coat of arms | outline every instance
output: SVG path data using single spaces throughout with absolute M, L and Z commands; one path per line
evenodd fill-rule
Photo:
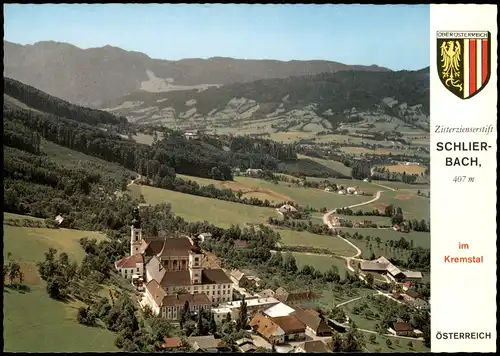
M 438 74 L 443 85 L 452 93 L 462 99 L 468 99 L 479 93 L 488 83 L 490 76 L 490 33 L 486 31 L 467 32 L 463 31 L 437 31 L 437 56 Z

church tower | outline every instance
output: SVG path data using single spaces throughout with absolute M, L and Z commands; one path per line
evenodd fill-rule
M 142 241 L 142 237 L 141 220 L 138 208 L 137 207 L 134 211 L 134 218 L 132 222 L 131 229 L 130 251 L 130 255 L 132 255 L 140 253 L 140 248 Z
M 202 267 L 201 263 L 203 255 L 198 243 L 197 239 L 194 238 L 193 245 L 189 251 L 189 266 L 188 264 L 191 280 L 191 284 L 202 284 Z

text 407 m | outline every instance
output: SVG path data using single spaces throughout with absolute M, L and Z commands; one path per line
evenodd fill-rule
M 473 183 L 475 182 L 475 177 L 459 176 L 455 176 L 453 179 L 454 182 L 457 183 L 462 183 L 466 182 Z

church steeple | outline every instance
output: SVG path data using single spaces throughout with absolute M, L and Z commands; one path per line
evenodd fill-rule
M 142 238 L 141 219 L 138 208 L 137 207 L 134 211 L 133 215 L 134 217 L 132 221 L 131 228 L 130 252 L 130 256 L 135 254 L 140 253 L 140 247 L 142 242 Z

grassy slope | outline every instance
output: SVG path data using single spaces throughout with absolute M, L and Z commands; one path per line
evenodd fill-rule
M 269 216 L 278 217 L 278 213 L 274 209 L 247 205 L 214 199 L 191 195 L 163 189 L 146 186 L 132 185 L 129 188 L 133 194 L 142 193 L 147 203 L 151 204 L 170 203 L 175 214 L 189 221 L 202 221 L 206 220 L 215 225 L 228 228 L 232 224 L 238 224 L 241 226 L 247 223 L 251 223 L 256 224 L 265 223 Z
M 328 160 L 312 157 L 302 155 L 298 155 L 298 158 L 307 158 L 325 166 L 341 173 L 345 175 L 350 176 L 351 174 L 351 168 L 347 167 L 340 162 L 331 160 Z
M 370 200 L 370 197 L 362 196 L 344 196 L 334 193 L 326 192 L 319 189 L 305 188 L 289 186 L 289 183 L 281 182 L 277 184 L 258 179 L 245 177 L 237 177 L 236 181 L 249 185 L 256 185 L 260 187 L 272 190 L 283 195 L 288 196 L 294 200 L 300 205 L 304 206 L 308 205 L 317 208 L 323 208 L 332 209 L 344 206 L 360 203 L 364 201 Z
M 51 247 L 67 252 L 73 259 L 82 260 L 84 253 L 78 242 L 80 238 L 86 236 L 100 240 L 106 238 L 101 233 L 64 229 L 25 228 L 4 225 L 4 259 L 9 251 L 13 259 L 21 262 L 21 266 L 25 274 L 26 283 L 30 283 L 28 292 L 23 293 L 4 287 L 4 350 L 14 352 L 51 352 L 119 351 L 114 345 L 115 334 L 107 330 L 82 326 L 76 322 L 76 305 L 72 303 L 65 304 L 51 299 L 47 294 L 44 283 L 37 276 L 35 262 L 43 259 L 45 251 Z M 17 214 L 14 218 L 23 218 Z

